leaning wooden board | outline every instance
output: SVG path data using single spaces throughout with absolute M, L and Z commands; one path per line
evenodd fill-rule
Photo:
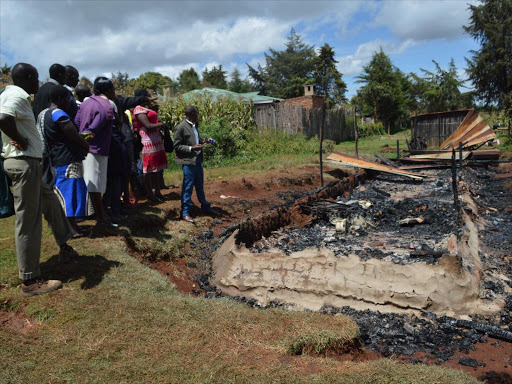
M 344 154 L 338 153 L 332 153 L 326 159 L 332 161 L 341 163 L 345 165 L 360 168 L 378 171 L 397 175 L 404 176 L 417 180 L 423 180 L 426 176 L 402 170 L 385 165 L 352 157 Z

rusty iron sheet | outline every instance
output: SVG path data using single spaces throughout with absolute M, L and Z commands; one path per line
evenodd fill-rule
M 472 109 L 467 115 L 455 132 L 454 132 L 441 144 L 440 149 L 448 149 L 453 148 L 457 149 L 460 143 L 462 143 L 464 148 L 479 144 L 497 138 L 492 128 Z
M 338 162 L 349 166 L 377 171 L 382 172 L 408 177 L 417 180 L 421 180 L 427 176 L 402 170 L 378 163 L 360 159 L 355 158 L 344 154 L 338 153 L 332 153 L 326 159 L 334 162 Z

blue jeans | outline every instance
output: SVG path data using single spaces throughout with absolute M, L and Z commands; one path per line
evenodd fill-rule
M 195 165 L 183 165 L 183 178 L 181 202 L 182 209 L 181 213 L 182 217 L 190 216 L 190 211 L 193 205 L 191 199 L 194 186 L 195 188 L 197 197 L 201 205 L 201 209 L 204 213 L 210 211 L 210 203 L 206 201 L 206 199 L 203 187 L 204 179 L 202 164 L 199 158 Z

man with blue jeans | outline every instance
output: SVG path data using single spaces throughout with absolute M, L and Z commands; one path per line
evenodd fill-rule
M 195 187 L 198 200 L 201 204 L 201 210 L 206 213 L 212 212 L 210 203 L 206 201 L 203 185 L 204 179 L 202 163 L 203 157 L 202 147 L 205 139 L 200 138 L 197 128 L 198 118 L 198 110 L 193 106 L 187 106 L 185 110 L 186 119 L 174 128 L 174 148 L 176 156 L 176 163 L 182 165 L 183 171 L 183 179 L 181 203 L 181 216 L 184 221 L 193 223 L 194 221 L 190 215 L 190 212 L 193 205 L 191 199 L 194 186 Z

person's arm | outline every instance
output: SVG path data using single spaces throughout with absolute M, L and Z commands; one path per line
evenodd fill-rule
M 27 100 L 23 100 L 18 97 L 10 97 L 3 102 L 0 108 L 0 130 L 6 134 L 11 140 L 10 144 L 17 148 L 18 150 L 25 151 L 28 146 L 28 140 L 24 137 L 21 134 L 17 129 L 15 120 L 16 112 L 20 107 L 23 102 Z
M 148 119 L 147 114 L 143 113 L 140 113 L 136 115 L 136 116 L 138 120 L 147 130 L 151 130 L 160 129 L 163 125 L 163 123 L 151 124 Z
M 24 151 L 28 148 L 28 140 L 21 135 L 17 129 L 14 117 L 10 115 L 2 113 L 0 116 L 0 130 L 3 132 L 12 140 L 11 143 L 14 146 L 19 150 Z
M 66 138 L 71 142 L 78 145 L 87 153 L 89 152 L 89 143 L 80 136 L 74 124 L 68 119 L 64 120 L 59 120 L 57 123 L 61 131 Z

